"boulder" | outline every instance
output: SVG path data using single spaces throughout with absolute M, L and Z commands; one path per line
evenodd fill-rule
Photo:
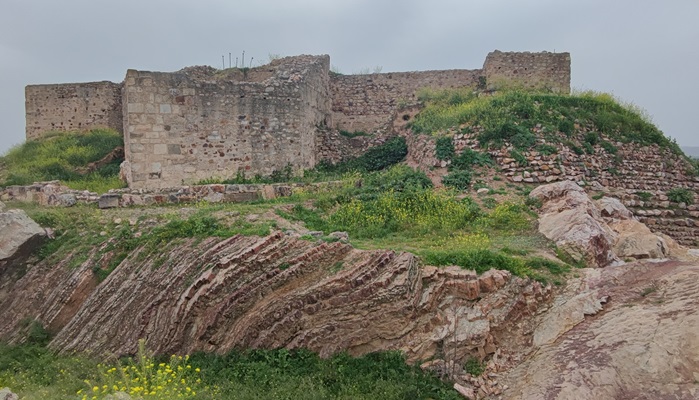
M 555 183 L 539 186 L 530 193 L 530 197 L 541 201 L 542 205 L 539 221 L 539 231 L 549 239 L 555 242 L 559 249 L 575 261 L 583 261 L 588 265 L 598 267 L 605 267 L 618 259 L 611 250 L 616 237 L 614 233 L 605 223 L 599 210 L 582 188 L 569 180 Z
M 1 200 L 0 203 L 0 212 L 3 212 L 4 211 L 6 206 L 5 205 Z
M 604 197 L 596 202 L 596 204 L 600 210 L 602 216 L 607 218 L 622 219 L 633 219 L 633 213 L 626 208 L 621 201 L 615 198 L 608 197 Z
M 0 400 L 18 400 L 19 396 L 11 391 L 9 388 L 5 387 L 5 388 L 0 389 Z
M 77 204 L 77 197 L 73 194 L 69 193 L 65 193 L 58 196 L 58 201 L 60 205 L 67 207 L 71 207 Z
M 654 233 L 644 224 L 632 219 L 610 223 L 610 227 L 618 234 L 613 246 L 613 250 L 618 257 L 624 259 L 628 258 L 643 259 L 657 259 L 668 258 L 670 255 L 670 247 L 665 238 Z
M 18 262 L 25 259 L 31 252 L 43 242 L 46 237 L 46 231 L 29 217 L 23 210 L 10 210 L 0 214 L 0 267 L 12 262 Z
M 116 194 L 104 194 L 99 197 L 98 206 L 101 209 L 115 208 L 119 207 L 119 201 L 122 195 Z

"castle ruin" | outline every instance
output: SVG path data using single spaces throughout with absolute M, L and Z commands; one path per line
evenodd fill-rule
M 289 166 L 296 171 L 314 167 L 320 159 L 318 132 L 327 128 L 372 132 L 387 125 L 403 105 L 415 104 L 417 92 L 422 88 L 445 89 L 476 87 L 491 91 L 510 86 L 548 90 L 561 93 L 570 93 L 570 53 L 495 52 L 488 54 L 482 69 L 383 73 L 360 75 L 342 75 L 331 73 L 329 56 L 297 56 L 282 58 L 258 68 L 217 70 L 210 67 L 193 67 L 170 73 L 128 70 L 123 83 L 101 82 L 26 86 L 26 135 L 28 140 L 39 138 L 44 132 L 83 130 L 101 127 L 111 128 L 124 134 L 126 160 L 122 168 L 130 188 L 162 188 L 194 183 L 209 178 L 231 179 L 237 175 L 266 175 Z

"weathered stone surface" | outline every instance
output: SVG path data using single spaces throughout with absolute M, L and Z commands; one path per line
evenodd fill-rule
M 610 227 L 618 233 L 613 246 L 614 253 L 621 259 L 631 258 L 642 259 L 651 258 L 655 259 L 660 258 L 666 258 L 670 256 L 670 250 L 666 239 L 654 233 L 645 225 L 635 220 L 624 220 L 610 223 Z
M 603 217 L 618 219 L 633 219 L 633 213 L 626 208 L 620 200 L 612 197 L 603 197 L 603 198 L 595 202 L 600 210 Z
M 62 194 L 58 195 L 58 200 L 59 204 L 63 206 L 68 207 L 74 206 L 77 202 L 77 198 L 74 194 L 68 193 L 64 193 L 66 194 Z
M 223 352 L 236 347 L 306 347 L 325 356 L 344 350 L 357 355 L 379 350 L 400 349 L 413 361 L 432 358 L 449 347 L 450 362 L 463 363 L 470 356 L 492 354 L 500 343 L 499 337 L 529 326 L 526 320 L 550 297 L 550 287 L 512 276 L 508 272 L 494 271 L 479 277 L 473 272 L 454 267 L 443 268 L 421 267 L 413 254 L 387 251 L 361 251 L 341 242 L 319 243 L 295 239 L 280 232 L 264 238 L 236 236 L 225 240 L 209 239 L 198 244 L 193 240 L 168 250 L 168 261 L 162 266 L 151 265 L 152 259 L 127 258 L 98 286 L 88 262 L 75 269 L 42 264 L 33 267 L 22 280 L 13 282 L 0 275 L 0 305 L 7 322 L 0 326 L 0 339 L 19 340 L 17 326 L 24 318 L 31 317 L 43 322 L 55 336 L 50 347 L 68 352 L 76 350 L 97 353 L 133 354 L 139 338 L 145 338 L 157 353 L 189 353 L 197 350 Z M 11 291 L 17 295 L 2 297 L 2 291 Z
M 0 203 L 0 212 L 3 212 L 4 211 L 6 207 L 4 203 L 1 200 Z
M 581 270 L 582 277 L 571 282 L 567 290 L 553 301 L 559 305 L 544 317 L 546 326 L 556 326 L 554 334 L 548 335 L 546 340 L 535 341 L 529 358 L 515 368 L 501 381 L 510 388 L 503 393 L 503 399 L 609 399 L 699 399 L 699 388 L 696 383 L 699 378 L 699 339 L 699 265 L 674 262 L 658 263 L 632 264 L 599 270 Z M 597 309 L 597 301 L 604 297 L 612 300 L 603 306 L 605 312 L 581 318 Z M 593 302 L 583 301 L 570 303 L 569 296 L 576 293 L 575 299 L 587 296 Z M 567 317 L 578 324 L 558 324 L 555 319 Z
M 30 218 L 27 215 L 23 210 L 10 210 L 0 214 L 0 267 L 12 262 L 19 262 L 25 258 L 38 246 L 42 243 L 46 236 L 46 231 Z
M 592 266 L 603 267 L 608 265 L 617 259 L 611 250 L 616 236 L 602 220 L 600 213 L 594 204 L 588 197 L 582 188 L 570 181 L 564 181 L 540 186 L 530 192 L 530 197 L 541 200 L 542 204 L 541 215 L 539 219 L 539 231 L 549 239 L 555 242 L 558 247 L 574 260 L 583 261 Z
M 19 396 L 11 391 L 9 388 L 5 387 L 5 388 L 0 389 L 0 400 L 19 400 Z
M 104 194 L 99 197 L 98 206 L 100 209 L 104 209 L 113 208 L 119 207 L 119 201 L 122 195 L 112 194 Z

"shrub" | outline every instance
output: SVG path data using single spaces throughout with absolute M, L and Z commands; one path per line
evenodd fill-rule
M 453 188 L 460 191 L 464 191 L 468 189 L 470 185 L 472 177 L 470 172 L 462 170 L 457 170 L 450 173 L 442 177 L 442 182 L 444 186 Z
M 475 151 L 469 148 L 465 148 L 458 156 L 454 157 L 450 166 L 450 170 L 459 170 L 470 171 L 474 165 L 481 166 L 492 166 L 493 162 L 491 158 L 488 154 Z
M 473 357 L 469 357 L 464 365 L 464 370 L 469 374 L 477 377 L 481 375 L 485 371 L 485 367 L 477 358 Z
M 611 143 L 607 141 L 601 141 L 600 144 L 601 147 L 610 154 L 615 154 L 618 152 L 618 148 L 614 145 Z
M 135 360 L 129 359 L 124 366 L 121 362 L 116 368 L 103 365 L 98 365 L 99 377 L 94 381 L 85 381 L 89 388 L 81 390 L 77 393 L 84 400 L 93 399 L 95 395 L 101 397 L 120 392 L 142 399 L 158 399 L 167 400 L 177 398 L 194 398 L 201 389 L 200 368 L 193 368 L 188 362 L 190 356 L 180 356 L 172 355 L 167 362 L 159 362 L 145 349 L 145 340 L 139 340 L 138 352 Z
M 398 163 L 404 160 L 408 152 L 405 138 L 401 137 L 395 137 L 381 145 L 373 147 L 368 150 L 362 155 L 356 158 L 333 165 L 325 163 L 321 164 L 315 169 L 320 172 L 331 173 L 341 173 L 353 171 L 357 171 L 368 172 L 381 170 Z
M 569 119 L 562 119 L 558 124 L 558 130 L 563 133 L 567 136 L 569 136 L 573 133 L 574 129 L 574 123 Z
M 688 189 L 679 187 L 671 189 L 666 193 L 670 201 L 677 203 L 693 204 L 694 200 L 694 193 Z
M 442 160 L 451 160 L 455 154 L 455 150 L 453 142 L 452 137 L 448 136 L 443 136 L 436 139 L 436 143 L 435 154 L 437 159 Z
M 511 158 L 515 160 L 520 166 L 524 166 L 528 165 L 528 161 L 526 157 L 518 151 L 514 149 L 510 151 L 510 154 Z
M 541 144 L 536 147 L 536 150 L 540 153 L 544 155 L 547 155 L 556 154 L 558 151 L 557 147 L 551 145 L 545 144 Z
M 640 200 L 645 202 L 649 201 L 652 197 L 653 196 L 651 193 L 642 191 L 641 192 L 637 192 L 635 193 L 639 198 Z

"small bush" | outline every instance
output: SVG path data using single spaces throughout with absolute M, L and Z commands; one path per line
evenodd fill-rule
M 464 370 L 469 374 L 476 377 L 482 375 L 485 370 L 485 366 L 475 357 L 471 357 L 467 359 L 464 365 Z
M 360 137 L 365 136 L 369 136 L 366 132 L 362 131 L 357 131 L 351 132 L 343 130 L 341 130 L 339 131 L 340 135 L 344 136 L 348 138 Z
M 677 187 L 679 188 L 674 188 L 670 190 L 666 193 L 670 201 L 677 203 L 693 204 L 694 200 L 694 193 L 688 189 Z
M 381 145 L 373 147 L 368 150 L 362 155 L 356 158 L 343 162 L 334 165 L 330 164 L 320 164 L 315 170 L 326 173 L 342 173 L 354 171 L 368 172 L 377 171 L 387 168 L 404 160 L 408 152 L 405 138 L 401 137 L 397 137 L 387 141 Z
M 455 150 L 452 138 L 449 136 L 444 136 L 436 138 L 436 145 L 435 154 L 437 159 L 445 161 L 453 158 L 455 154 Z
M 510 154 L 511 158 L 515 160 L 520 166 L 524 166 L 528 165 L 528 161 L 526 157 L 521 153 L 518 151 L 514 149 L 510 151 Z
M 493 162 L 491 158 L 488 154 L 475 151 L 469 148 L 465 148 L 458 156 L 454 157 L 450 166 L 450 170 L 455 170 L 470 171 L 474 165 L 479 166 L 492 166 Z
M 460 191 L 464 191 L 469 189 L 472 177 L 470 172 L 461 170 L 450 172 L 450 173 L 442 177 L 442 182 L 444 186 L 453 188 Z
M 640 191 L 642 192 L 638 192 L 634 193 L 639 197 L 640 200 L 645 202 L 649 201 L 652 197 L 654 195 L 650 194 L 652 193 Z
M 555 154 L 558 152 L 558 148 L 554 146 L 546 144 L 541 144 L 536 147 L 536 150 L 543 155 L 550 155 Z
M 584 142 L 589 144 L 593 146 L 599 143 L 600 139 L 598 133 L 594 132 L 589 132 L 585 134 L 584 138 Z
M 574 124 L 571 120 L 567 119 L 562 119 L 558 124 L 558 130 L 563 133 L 567 136 L 569 136 L 573 133 L 574 129 Z
M 607 141 L 601 141 L 600 144 L 601 147 L 610 154 L 615 154 L 618 152 L 618 148 L 614 145 L 611 143 Z

